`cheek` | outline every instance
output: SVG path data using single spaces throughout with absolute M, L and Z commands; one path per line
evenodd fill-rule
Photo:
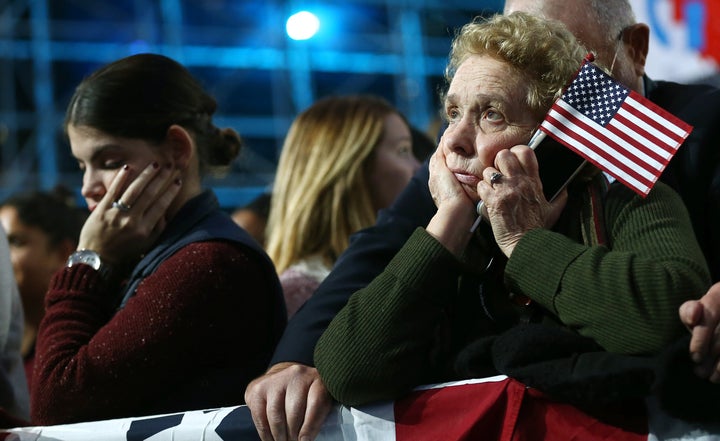
M 509 149 L 515 146 L 515 145 L 524 144 L 528 141 L 526 136 L 520 133 L 505 133 L 503 134 L 488 136 L 480 136 L 477 140 L 477 148 L 478 156 L 483 164 L 493 164 L 496 156 L 500 151 Z

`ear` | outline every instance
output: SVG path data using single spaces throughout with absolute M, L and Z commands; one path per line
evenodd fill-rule
M 192 154 L 194 144 L 194 140 L 191 135 L 186 129 L 179 125 L 174 124 L 168 128 L 165 141 L 167 144 L 172 161 L 176 168 L 181 169 L 186 169 L 189 165 Z
M 644 75 L 649 43 L 649 27 L 643 23 L 637 23 L 628 27 L 627 27 L 623 33 L 623 42 L 629 57 L 633 62 L 635 73 L 640 76 Z

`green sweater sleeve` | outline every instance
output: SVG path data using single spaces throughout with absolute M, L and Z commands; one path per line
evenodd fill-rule
M 315 365 L 332 396 L 345 405 L 353 406 L 373 401 L 393 398 L 417 385 L 438 381 L 432 374 L 437 357 L 433 354 L 443 321 L 443 307 L 454 299 L 460 265 L 453 255 L 423 229 L 418 228 L 382 273 L 365 288 L 352 295 L 346 305 L 335 317 L 316 345 L 314 359 Z
M 706 291 L 710 283 L 709 271 L 694 235 L 687 211 L 678 195 L 666 185 L 659 182 L 644 200 L 620 184 L 611 186 L 605 205 L 606 228 L 610 246 L 584 246 L 558 233 L 545 230 L 532 230 L 521 239 L 508 262 L 505 273 L 506 282 L 514 292 L 526 295 L 556 315 L 564 324 L 593 339 L 608 351 L 629 354 L 646 354 L 656 352 L 685 332 L 678 317 L 678 308 L 683 301 L 698 298 Z

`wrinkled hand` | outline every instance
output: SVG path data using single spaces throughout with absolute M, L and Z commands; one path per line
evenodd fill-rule
M 126 185 L 133 171 L 125 166 L 118 172 L 104 196 L 85 222 L 79 238 L 78 249 L 91 249 L 98 253 L 104 261 L 114 265 L 127 263 L 136 259 L 150 247 L 164 229 L 167 221 L 165 217 L 168 208 L 180 190 L 181 185 L 177 171 L 169 167 L 162 167 L 155 163 L 147 166 L 130 184 Z M 124 211 L 113 206 L 113 202 L 120 200 L 130 208 Z
M 475 204 L 462 187 L 453 174 L 447 167 L 446 158 L 442 148 L 438 148 L 430 158 L 429 167 L 429 179 L 428 183 L 431 195 L 436 206 L 440 210 L 446 207 L 453 206 L 464 207 L 470 211 L 474 211 Z
M 692 334 L 689 350 L 692 359 L 697 365 L 695 370 L 696 374 L 702 378 L 707 378 L 714 383 L 720 383 L 720 283 L 715 283 L 700 300 L 686 301 L 679 309 L 680 320 L 688 327 Z
M 333 401 L 321 379 L 316 368 L 297 363 L 285 362 L 274 365 L 262 376 L 252 381 L 245 391 L 245 401 L 250 409 L 255 426 L 262 441 L 281 441 L 296 440 L 309 441 L 315 439 L 333 405 Z
M 467 244 L 471 236 L 470 229 L 476 216 L 475 203 L 462 186 L 447 166 L 445 154 L 439 147 L 431 157 L 429 164 L 429 179 L 428 183 L 431 194 L 438 210 L 426 227 L 426 231 L 434 237 L 452 253 L 459 256 Z
M 500 151 L 495 158 L 495 167 L 487 167 L 483 172 L 483 179 L 478 185 L 478 193 L 484 202 L 488 217 L 497 243 L 502 252 L 509 258 L 519 241 L 528 231 L 538 228 L 551 228 L 557 221 L 567 201 L 567 192 L 563 191 L 551 204 L 545 198 L 538 171 L 538 164 L 534 152 L 527 146 L 519 145 L 507 150 Z M 502 177 L 493 184 L 490 183 L 492 174 L 497 172 L 502 173 Z

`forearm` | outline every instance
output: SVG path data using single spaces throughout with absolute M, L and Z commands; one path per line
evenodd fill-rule
M 67 412 L 81 417 L 91 410 L 87 405 L 95 405 L 94 396 L 88 394 L 86 399 L 77 399 L 80 395 L 94 387 L 97 375 L 109 366 L 102 364 L 110 360 L 100 354 L 95 354 L 95 363 L 89 364 L 82 361 L 93 357 L 89 350 L 88 344 L 96 333 L 106 324 L 113 314 L 112 302 L 104 296 L 104 283 L 98 272 L 86 265 L 79 265 L 72 268 L 63 269 L 55 275 L 46 298 L 46 313 L 38 332 L 32 383 L 32 421 L 41 424 L 51 424 L 66 422 L 55 417 L 59 412 Z M 118 395 L 115 400 L 122 400 Z
M 521 240 L 506 269 L 506 275 L 512 290 L 530 297 L 558 316 L 562 322 L 584 335 L 592 338 L 609 351 L 632 354 L 655 353 L 685 332 L 677 317 L 677 309 L 684 300 L 697 297 L 706 290 L 709 283 L 708 272 L 699 248 L 693 239 L 693 233 L 687 218 L 671 196 L 668 200 L 665 187 L 659 191 L 665 195 L 643 202 L 609 204 L 608 227 L 611 247 L 581 245 L 562 235 L 545 230 L 534 230 Z
M 423 231 L 416 231 L 406 245 L 390 263 L 385 271 L 366 288 L 354 294 L 348 303 L 335 318 L 318 342 L 315 352 L 315 363 L 331 395 L 343 404 L 356 405 L 377 400 L 393 398 L 417 385 L 433 380 L 437 367 L 435 358 L 440 329 L 444 322 L 444 306 L 453 298 L 458 276 L 457 262 L 448 251 Z
M 228 397 L 264 370 L 280 331 L 272 325 L 280 306 L 259 261 L 250 259 L 235 245 L 222 242 L 194 243 L 178 251 L 143 281 L 123 309 L 104 308 L 97 273 L 83 265 L 65 270 L 54 282 L 48 296 L 47 313 L 42 323 L 37 345 L 33 389 L 33 421 L 42 424 L 54 424 L 141 414 L 174 394 L 180 399 L 193 399 L 207 407 L 234 403 Z M 223 386 L 217 383 L 222 371 L 232 370 L 235 384 Z M 166 406 L 157 412 L 179 410 Z

